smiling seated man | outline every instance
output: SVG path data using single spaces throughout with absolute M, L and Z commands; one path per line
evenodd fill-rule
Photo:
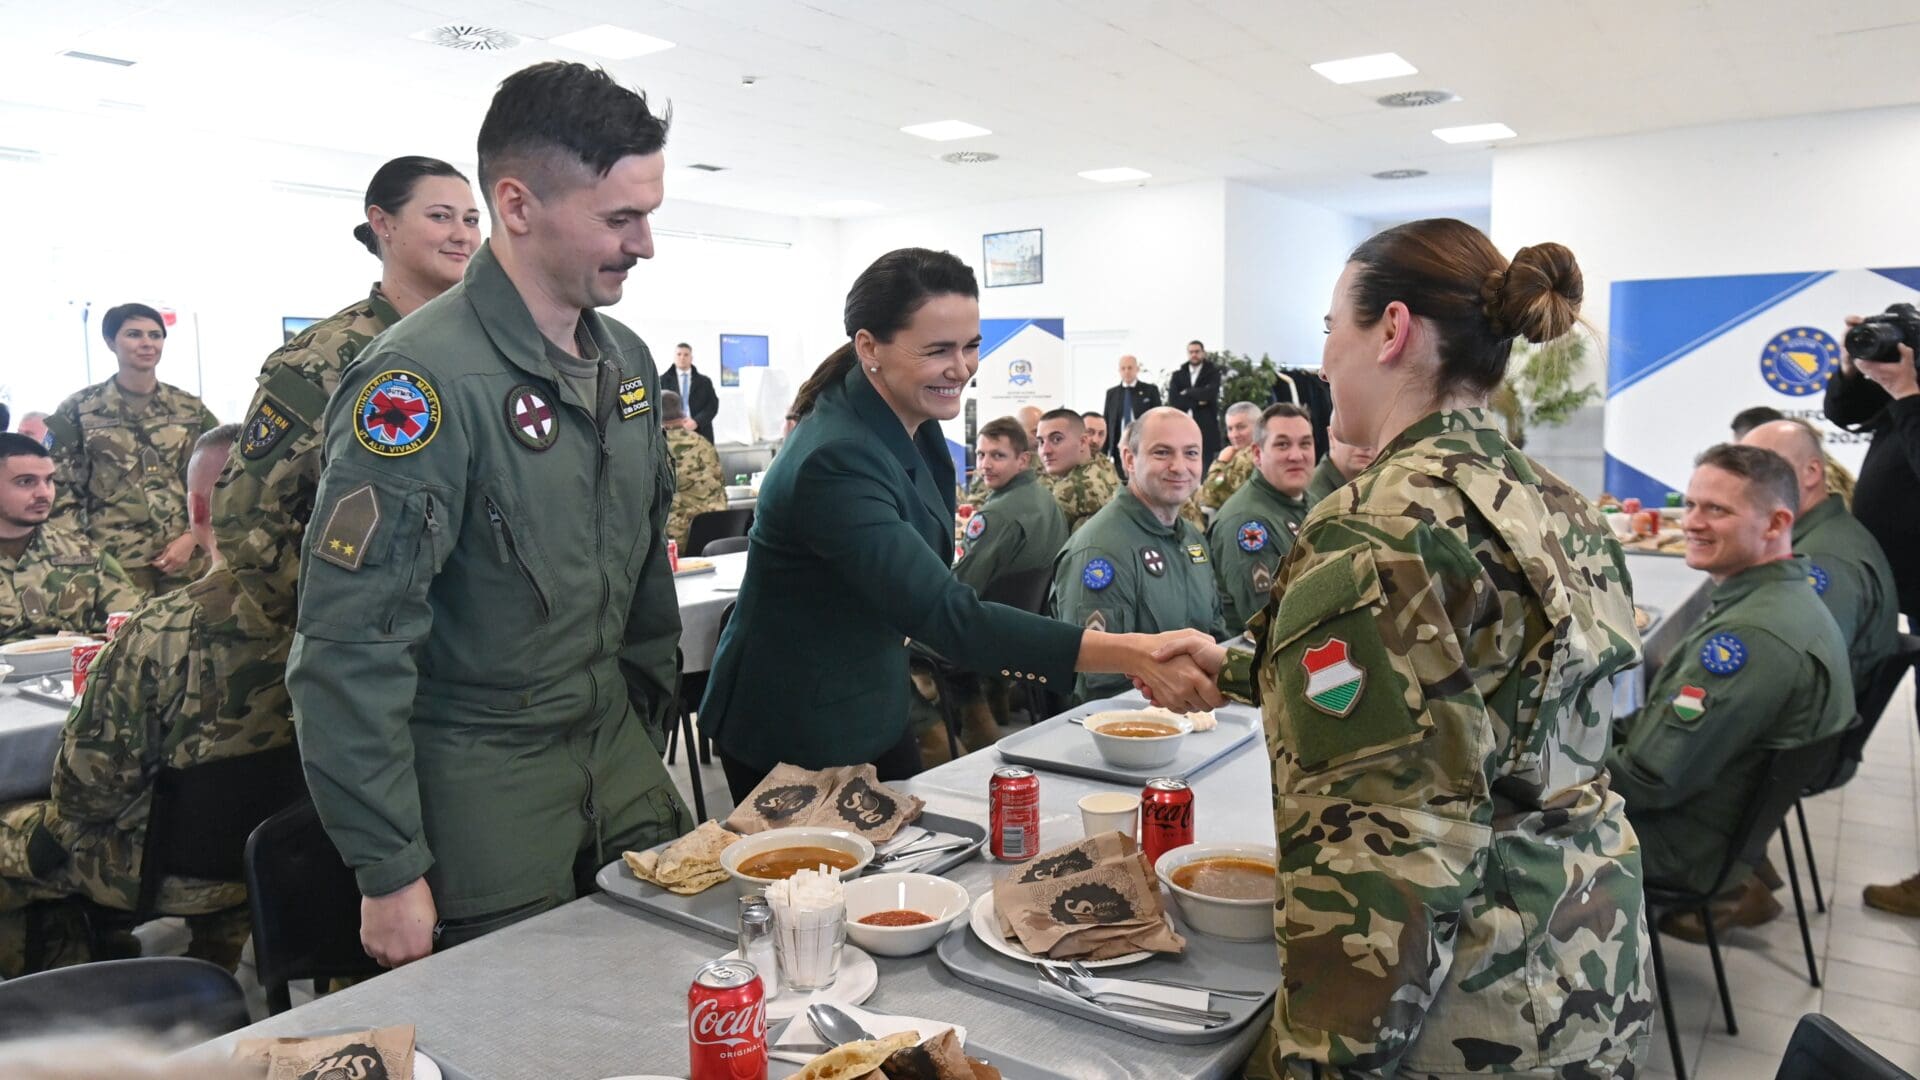
M 1265 608 L 1280 564 L 1290 550 L 1311 506 L 1304 494 L 1313 474 L 1315 449 L 1310 415 L 1292 403 L 1276 403 L 1262 413 L 1245 456 L 1255 467 L 1249 479 L 1222 504 L 1209 530 L 1208 540 L 1219 585 L 1228 633 L 1240 634 L 1254 614 Z
M 1088 455 L 1084 418 L 1073 410 L 1059 407 L 1042 415 L 1036 432 L 1042 466 L 1042 482 L 1058 502 L 1071 531 L 1076 531 L 1114 497 L 1117 475 L 1096 465 Z
M 1660 670 L 1640 710 L 1623 723 L 1623 736 L 1607 755 L 1608 770 L 1641 842 L 1647 882 L 1697 891 L 1709 889 L 1732 844 L 1743 812 L 1756 795 L 1769 752 L 1802 746 L 1842 730 L 1855 715 L 1846 641 L 1809 581 L 1810 562 L 1793 554 L 1791 537 L 1800 494 L 1794 472 L 1780 455 L 1757 447 L 1721 444 L 1702 453 L 1688 485 L 1683 522 L 1688 567 L 1707 572 L 1713 583 L 1708 612 Z M 1760 925 L 1778 916 L 1782 907 L 1761 883 L 1741 868 L 1714 908 L 1715 929 Z M 1689 940 L 1705 940 L 1698 917 L 1669 915 L 1660 929 Z

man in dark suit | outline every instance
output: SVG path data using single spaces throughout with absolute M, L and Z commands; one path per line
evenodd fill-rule
M 1217 457 L 1222 444 L 1220 410 L 1221 373 L 1219 367 L 1207 359 L 1206 351 L 1201 341 L 1195 340 L 1187 345 L 1187 364 L 1174 370 L 1169 385 L 1169 404 L 1193 417 L 1202 431 L 1204 460 L 1211 462 Z
M 697 433 L 711 444 L 714 440 L 713 420 L 718 410 L 717 394 L 710 378 L 700 373 L 693 367 L 691 346 L 683 342 L 676 346 L 674 365 L 661 371 L 659 377 L 661 388 L 673 390 L 680 394 L 687 415 L 695 422 Z
M 1159 388 L 1139 379 L 1139 363 L 1133 355 L 1123 355 L 1119 360 L 1120 384 L 1107 389 L 1103 412 L 1106 420 L 1107 434 L 1104 451 L 1114 462 L 1116 470 L 1122 469 L 1120 452 L 1127 426 L 1144 413 L 1162 404 Z M 1121 470 L 1120 478 L 1125 482 L 1125 472 Z

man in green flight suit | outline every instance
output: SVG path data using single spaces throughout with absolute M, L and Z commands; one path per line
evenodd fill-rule
M 1304 496 L 1313 468 L 1315 449 L 1310 415 L 1299 406 L 1283 402 L 1269 406 L 1261 415 L 1246 455 L 1256 468 L 1249 481 L 1232 494 L 1219 509 L 1207 534 L 1220 592 L 1228 633 L 1241 634 L 1249 620 L 1267 605 L 1279 564 L 1290 550 L 1311 505 Z
M 1842 730 L 1855 716 L 1845 639 L 1809 583 L 1810 563 L 1792 554 L 1793 520 L 1800 492 L 1793 472 L 1779 455 L 1756 447 L 1721 444 L 1702 454 L 1688 486 L 1683 524 L 1687 537 L 1686 563 L 1709 574 L 1714 582 L 1708 612 L 1661 668 L 1640 710 L 1623 723 L 1624 735 L 1607 754 L 1607 766 L 1641 843 L 1647 882 L 1698 890 L 1711 887 L 1744 810 L 1755 796 L 1768 752 L 1801 746 Z M 1715 911 L 1715 928 L 1758 925 L 1778 916 L 1781 906 L 1757 879 L 1743 875 L 1728 911 Z M 1669 918 L 1661 928 L 1686 938 L 1704 940 L 1698 920 Z
M 196 395 L 156 379 L 167 333 L 162 313 L 146 305 L 132 302 L 112 308 L 102 317 L 102 332 L 118 363 L 116 374 L 65 399 L 46 421 L 60 484 L 53 515 L 54 522 L 80 532 L 118 560 L 136 586 L 149 595 L 170 590 L 196 578 L 205 568 L 204 558 L 197 554 L 186 512 L 185 470 L 196 438 L 219 422 Z
M 1130 482 L 1071 538 L 1055 560 L 1051 604 L 1056 619 L 1112 633 L 1152 633 L 1187 628 L 1200 629 L 1218 640 L 1227 636 L 1218 590 L 1203 534 L 1179 513 L 1196 488 L 1203 468 L 1201 430 L 1192 418 L 1178 409 L 1159 407 L 1147 411 L 1129 428 L 1124 441 L 1122 466 Z M 1077 702 L 1118 695 L 1132 688 L 1125 675 L 1079 675 L 1074 693 Z
M 56 490 L 55 466 L 44 444 L 23 434 L 0 431 L 0 644 L 37 636 L 63 633 L 100 634 L 110 613 L 133 609 L 143 599 L 114 559 L 82 535 L 49 523 Z
M 1741 438 L 1740 443 L 1774 451 L 1786 461 L 1799 482 L 1799 502 L 1791 536 L 1794 553 L 1810 560 L 1810 583 L 1837 622 L 1848 648 L 1855 694 L 1863 694 L 1899 647 L 1897 594 L 1892 570 L 1880 545 L 1831 490 L 1820 436 L 1812 427 L 1795 419 L 1763 423 Z
M 359 881 L 362 945 L 383 965 L 400 965 L 573 899 L 622 848 L 643 848 L 681 834 L 692 824 L 659 759 L 673 702 L 679 623 L 664 534 L 673 488 L 672 465 L 656 407 L 656 363 L 636 334 L 593 310 L 618 302 L 628 270 L 654 253 L 649 215 L 662 203 L 666 125 L 640 96 L 586 65 L 543 62 L 508 76 L 493 99 L 477 140 L 481 187 L 492 218 L 491 241 L 474 256 L 464 281 L 413 313 L 361 353 L 327 408 L 326 456 L 301 568 L 298 626 L 286 677 L 312 795 L 324 826 Z
M 1228 443 L 1209 466 L 1196 498 L 1201 507 L 1217 510 L 1247 482 L 1257 468 L 1252 450 L 1256 437 L 1256 427 L 1262 414 L 1259 406 L 1243 401 L 1232 404 L 1225 413 Z
M 1356 446 L 1341 441 L 1334 433 L 1330 422 L 1327 435 L 1328 451 L 1316 469 L 1309 483 L 1305 496 L 1310 508 L 1356 477 L 1373 463 L 1375 455 L 1373 448 Z
M 1096 465 L 1088 455 L 1083 418 L 1072 409 L 1060 408 L 1044 413 L 1037 426 L 1038 448 L 1043 467 L 1042 483 L 1058 502 L 1071 532 L 1078 529 L 1112 499 L 1116 490 L 1117 475 Z

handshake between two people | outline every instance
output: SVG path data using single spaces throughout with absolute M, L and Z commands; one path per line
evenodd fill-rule
M 1216 680 L 1226 658 L 1225 649 L 1206 633 L 1192 628 L 1156 634 L 1122 634 L 1090 633 L 1083 639 L 1081 671 L 1111 671 L 1125 674 L 1152 703 L 1179 712 L 1208 710 L 1225 703 Z

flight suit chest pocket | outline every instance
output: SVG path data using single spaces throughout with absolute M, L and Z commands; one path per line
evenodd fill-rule
M 530 594 L 531 607 L 526 609 L 537 617 L 536 621 L 543 623 L 550 619 L 552 598 L 539 567 L 540 561 L 530 549 L 523 530 L 517 530 L 515 520 L 502 507 L 502 501 L 491 495 L 483 497 L 483 508 L 491 534 L 494 551 L 499 564 L 523 581 Z
M 1285 591 L 1270 631 L 1264 683 L 1280 704 L 1279 736 L 1307 773 L 1324 771 L 1426 739 L 1432 728 L 1411 650 L 1411 636 L 1401 632 L 1388 612 L 1371 551 L 1341 553 L 1296 579 Z

